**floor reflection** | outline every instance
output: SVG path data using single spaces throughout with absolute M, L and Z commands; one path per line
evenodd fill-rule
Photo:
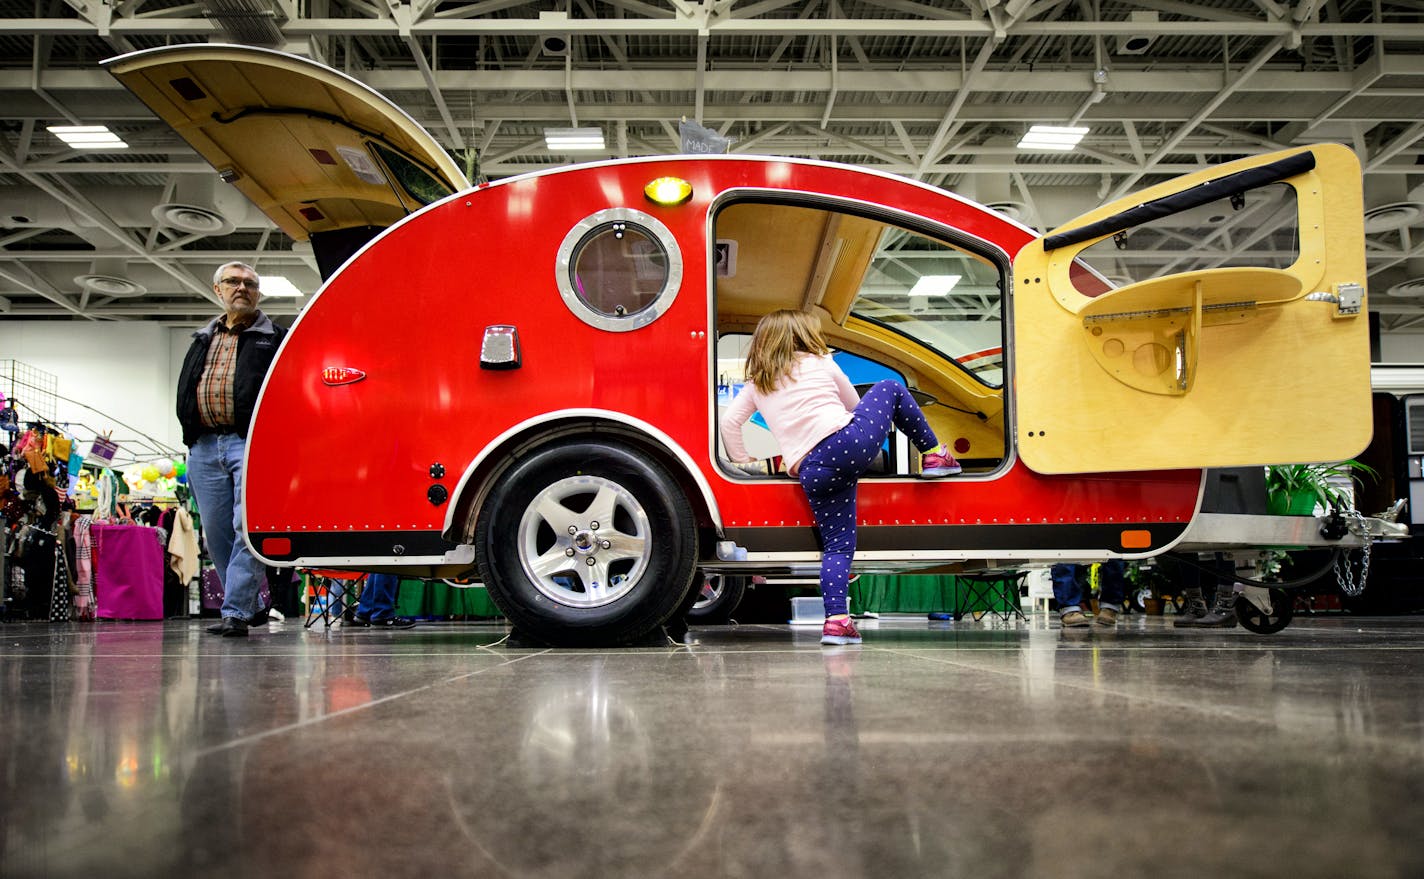
M 1159 622 L 1135 620 L 1111 637 L 1063 638 L 1054 628 L 881 622 L 863 646 L 829 650 L 785 626 L 702 629 L 690 647 L 596 651 L 493 649 L 499 628 L 424 627 L 405 634 L 321 632 L 278 626 L 238 644 L 207 636 L 194 624 L 0 627 L 0 874 L 22 876 L 472 875 L 521 877 L 692 876 L 1082 876 L 1160 870 L 1165 846 L 1179 845 L 1188 873 L 1424 875 L 1414 829 L 1424 817 L 1424 620 L 1352 625 L 1306 620 L 1269 639 L 1240 632 L 1184 635 Z

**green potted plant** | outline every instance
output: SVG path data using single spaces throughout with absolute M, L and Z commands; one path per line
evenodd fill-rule
M 1351 506 L 1352 497 L 1341 487 L 1340 482 L 1350 483 L 1358 473 L 1378 479 L 1377 471 L 1354 459 L 1332 463 L 1273 465 L 1267 467 L 1266 479 L 1268 494 L 1268 510 L 1275 515 L 1312 515 L 1317 505 L 1327 508 Z

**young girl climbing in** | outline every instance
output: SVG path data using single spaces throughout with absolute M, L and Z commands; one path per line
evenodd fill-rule
M 958 474 L 962 469 L 943 444 L 939 443 L 920 409 L 905 386 L 889 379 L 876 383 L 861 398 L 834 360 L 813 315 L 789 309 L 765 314 L 754 331 L 746 360 L 746 382 L 721 421 L 721 438 L 731 459 L 740 463 L 751 462 L 743 440 L 742 425 L 760 410 L 791 474 L 798 479 L 805 492 L 823 541 L 820 581 L 826 616 L 821 643 L 830 645 L 861 644 L 862 637 L 848 615 L 848 579 L 856 544 L 856 501 L 858 478 L 874 461 L 893 426 L 903 432 L 923 454 L 921 477 L 932 478 Z

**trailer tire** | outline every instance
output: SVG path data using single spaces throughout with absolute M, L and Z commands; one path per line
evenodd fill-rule
M 624 444 L 602 440 L 594 442 L 565 440 L 533 451 L 501 476 L 481 509 L 475 535 L 477 560 L 490 596 L 521 636 L 554 646 L 611 646 L 632 643 L 652 633 L 681 607 L 691 588 L 697 560 L 697 532 L 694 514 L 682 490 L 662 466 Z
M 688 623 L 695 625 L 718 625 L 727 623 L 744 597 L 750 578 L 746 576 L 723 574 L 704 574 L 699 571 L 699 576 L 694 578 L 694 589 L 700 594 L 687 613 Z

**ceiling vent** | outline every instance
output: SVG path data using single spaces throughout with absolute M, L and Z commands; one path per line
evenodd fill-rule
M 72 280 L 83 291 L 93 295 L 114 298 L 129 298 L 141 296 L 147 293 L 147 288 L 126 277 L 127 262 L 120 259 L 102 259 L 93 261 L 90 273 L 77 276 Z
M 567 35 L 546 34 L 539 38 L 541 52 L 546 56 L 555 57 L 563 57 L 568 55 L 570 41 Z
M 217 182 L 214 177 L 186 175 L 179 178 L 167 200 L 153 207 L 151 213 L 154 220 L 162 227 L 190 235 L 207 236 L 225 235 L 233 231 L 235 226 L 217 206 L 214 192 Z
M 1392 297 L 1405 298 L 1415 298 L 1424 297 L 1424 277 L 1416 277 L 1393 285 L 1386 290 L 1386 294 Z
M 232 224 L 214 210 L 200 205 L 193 205 L 168 203 L 155 206 L 153 212 L 154 219 L 166 228 L 191 234 L 207 236 L 227 234 L 235 228 Z
M 1133 11 L 1128 21 L 1143 25 L 1141 32 L 1119 35 L 1116 40 L 1116 55 L 1143 55 L 1147 53 L 1157 38 L 1156 28 L 1151 26 L 1158 24 L 1158 13 Z
M 1371 234 L 1398 230 L 1410 226 L 1419 225 L 1424 218 L 1424 203 L 1414 202 L 1396 202 L 1367 209 L 1364 214 L 1364 232 Z
M 993 201 L 985 205 L 989 209 L 999 212 L 1020 223 L 1030 226 L 1029 217 L 1029 209 L 1026 203 L 1014 200 Z

